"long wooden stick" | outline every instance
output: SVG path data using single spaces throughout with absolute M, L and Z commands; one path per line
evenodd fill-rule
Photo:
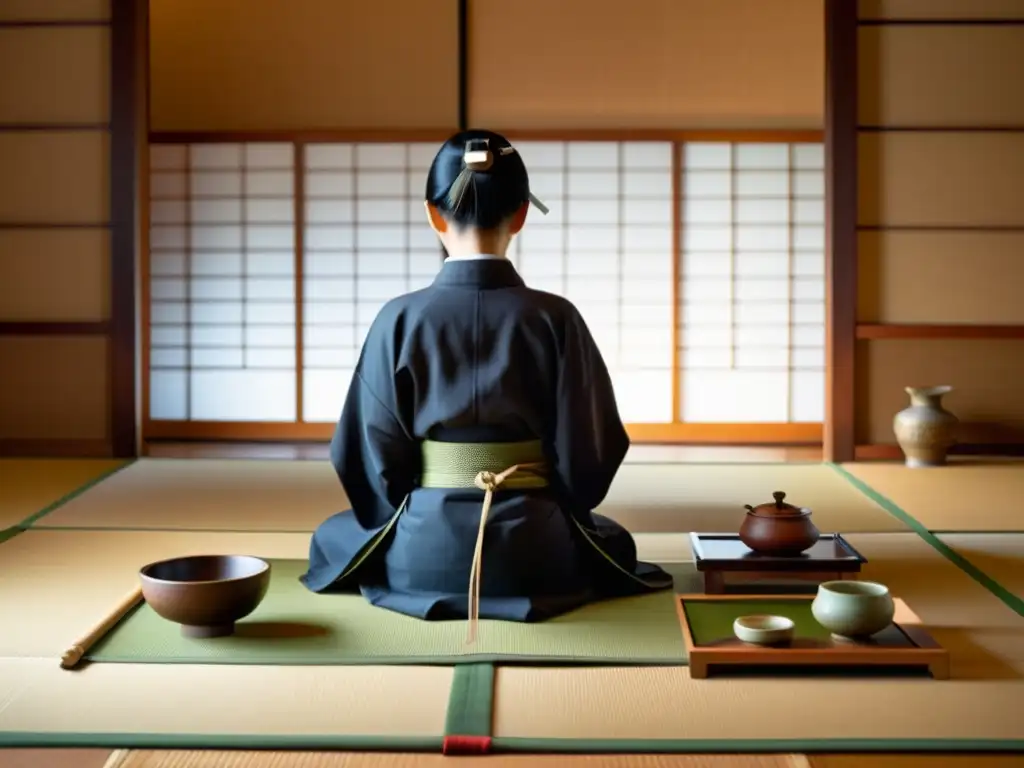
M 116 607 L 99 622 L 88 632 L 70 646 L 62 655 L 60 665 L 64 669 L 71 669 L 75 667 L 86 653 L 114 627 L 120 620 L 142 600 L 142 588 L 140 584 L 119 602 Z

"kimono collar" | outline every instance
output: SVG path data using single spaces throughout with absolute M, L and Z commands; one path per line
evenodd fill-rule
M 452 287 L 457 286 L 478 288 L 483 290 L 525 286 L 524 282 L 511 262 L 504 258 L 490 258 L 486 259 L 464 259 L 446 260 L 441 270 L 435 279 L 434 285 Z
M 492 254 L 471 254 L 473 255 L 453 256 L 447 256 L 446 261 L 465 261 L 488 260 L 503 259 L 506 257 Z

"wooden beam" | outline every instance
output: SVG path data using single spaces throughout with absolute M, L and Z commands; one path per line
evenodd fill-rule
M 857 57 L 857 3 L 850 0 L 825 0 L 826 78 L 825 140 L 826 166 L 826 305 L 826 411 L 823 449 L 826 460 L 844 462 L 854 459 L 855 443 L 855 345 L 857 294 L 857 180 L 858 174 L 857 141 L 858 70 Z
M 945 27 L 968 26 L 980 26 L 984 27 L 997 26 L 1024 26 L 1024 18 L 981 18 L 924 18 L 920 19 L 900 18 L 866 18 L 859 21 L 859 26 L 941 26 Z
M 113 456 L 121 458 L 131 458 L 137 455 L 138 439 L 136 344 L 136 260 L 138 251 L 139 139 L 144 127 L 140 122 L 140 91 L 142 72 L 142 42 L 148 11 L 148 0 L 112 0 L 111 19 L 111 134 L 110 145 L 111 277 L 110 431 Z
M 862 340 L 908 339 L 931 340 L 1002 340 L 1012 339 L 1024 340 L 1024 325 L 981 325 L 959 324 L 942 325 L 924 324 L 857 324 L 856 338 Z
M 11 28 L 70 28 L 93 27 L 107 27 L 112 25 L 110 21 L 102 19 L 11 19 L 7 20 L 0 20 L 0 29 Z M 113 0 L 114 4 L 119 0 Z
M 770 446 L 774 445 L 793 446 L 818 446 L 822 444 L 823 429 L 821 423 L 703 423 L 645 424 L 640 423 L 625 425 L 631 441 L 636 444 Z
M 634 443 L 709 445 L 821 445 L 823 425 L 814 423 L 786 423 L 704 424 L 656 423 L 652 424 L 627 424 L 626 429 Z M 181 440 L 267 442 L 282 442 L 329 441 L 333 435 L 336 426 L 332 423 L 178 421 L 148 420 L 145 424 L 144 434 L 148 440 Z
M 149 131 L 149 143 L 186 144 L 213 143 L 264 143 L 301 142 L 305 143 L 414 142 L 442 142 L 449 138 L 454 131 L 454 126 L 423 129 L 389 128 L 361 128 L 330 130 L 313 129 L 309 130 L 190 131 Z
M 671 352 L 672 367 L 671 376 L 672 420 L 676 423 L 683 422 L 682 373 L 683 356 L 680 350 L 683 342 L 682 324 L 683 320 L 682 281 L 684 276 L 683 265 L 683 234 L 684 218 L 683 213 L 685 188 L 683 177 L 683 143 L 675 142 L 672 146 L 671 172 L 672 176 L 672 242 L 671 287 L 672 305 Z
M 458 18 L 458 129 L 462 131 L 469 129 L 469 0 L 458 0 L 457 12 Z
M 296 142 L 293 146 L 293 163 L 294 247 L 293 260 L 295 303 L 295 421 L 304 423 L 305 404 L 304 400 L 305 344 L 305 276 L 305 250 L 306 204 L 305 200 L 306 148 L 302 142 Z
M 825 135 L 821 130 L 749 129 L 647 129 L 637 128 L 615 129 L 527 129 L 510 130 L 504 133 L 511 141 L 554 141 L 665 142 L 783 143 L 820 143 Z
M 688 142 L 793 143 L 820 143 L 825 135 L 821 130 L 737 129 L 696 129 L 690 130 L 654 129 L 517 129 L 504 132 L 511 141 L 535 141 Z M 149 133 L 150 143 L 188 144 L 228 142 L 233 143 L 260 142 L 347 143 L 358 142 L 413 142 L 442 143 L 458 130 L 457 125 L 424 129 L 394 128 L 362 128 L 327 130 L 321 129 L 226 131 L 157 131 Z
M 79 123 L 6 123 L 0 124 L 0 133 L 62 133 L 108 131 L 111 126 L 107 123 L 77 122 Z
M 860 133 L 1024 133 L 1024 126 L 997 125 L 987 126 L 951 126 L 929 125 L 860 125 L 858 129 Z
M 865 224 L 858 227 L 858 231 L 869 232 L 916 232 L 939 233 L 976 232 L 990 233 L 999 232 L 1024 232 L 1024 225 L 990 224 Z
M 0 223 L 0 230 L 106 230 L 111 229 L 111 224 L 107 222 L 15 222 L 5 221 Z
M 110 330 L 110 323 L 106 321 L 0 321 L 0 336 L 80 336 L 107 335 Z
M 102 458 L 109 457 L 111 453 L 111 446 L 107 440 L 87 439 L 33 439 L 5 438 L 0 441 L 0 457 L 11 458 Z

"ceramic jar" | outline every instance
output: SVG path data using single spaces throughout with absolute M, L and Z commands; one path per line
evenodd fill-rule
M 853 639 L 866 638 L 887 628 L 892 622 L 895 610 L 892 598 L 887 587 L 879 583 L 848 580 L 840 580 L 821 583 L 811 606 L 813 616 L 818 623 L 839 639 Z
M 898 413 L 894 419 L 894 431 L 898 442 L 905 455 L 906 466 L 916 468 L 945 465 L 948 451 L 955 441 L 955 433 L 960 420 L 942 407 L 942 398 L 954 389 L 948 385 L 927 387 L 907 387 L 906 391 L 910 397 L 911 405 Z
M 760 505 L 756 507 L 745 505 L 747 512 L 739 532 L 740 539 L 750 549 L 761 554 L 781 556 L 793 556 L 798 555 L 813 546 L 819 539 L 820 533 L 811 521 L 811 510 L 794 506 L 784 502 L 786 494 L 780 490 L 773 493 L 774 502 Z

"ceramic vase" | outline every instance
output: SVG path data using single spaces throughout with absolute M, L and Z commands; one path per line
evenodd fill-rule
M 907 387 L 906 391 L 910 397 L 911 405 L 897 414 L 894 419 L 894 431 L 898 442 L 905 456 L 905 462 L 908 467 L 931 467 L 945 464 L 948 451 L 955 441 L 955 434 L 959 419 L 943 408 L 942 398 L 953 390 L 951 386 L 932 386 L 928 387 Z

